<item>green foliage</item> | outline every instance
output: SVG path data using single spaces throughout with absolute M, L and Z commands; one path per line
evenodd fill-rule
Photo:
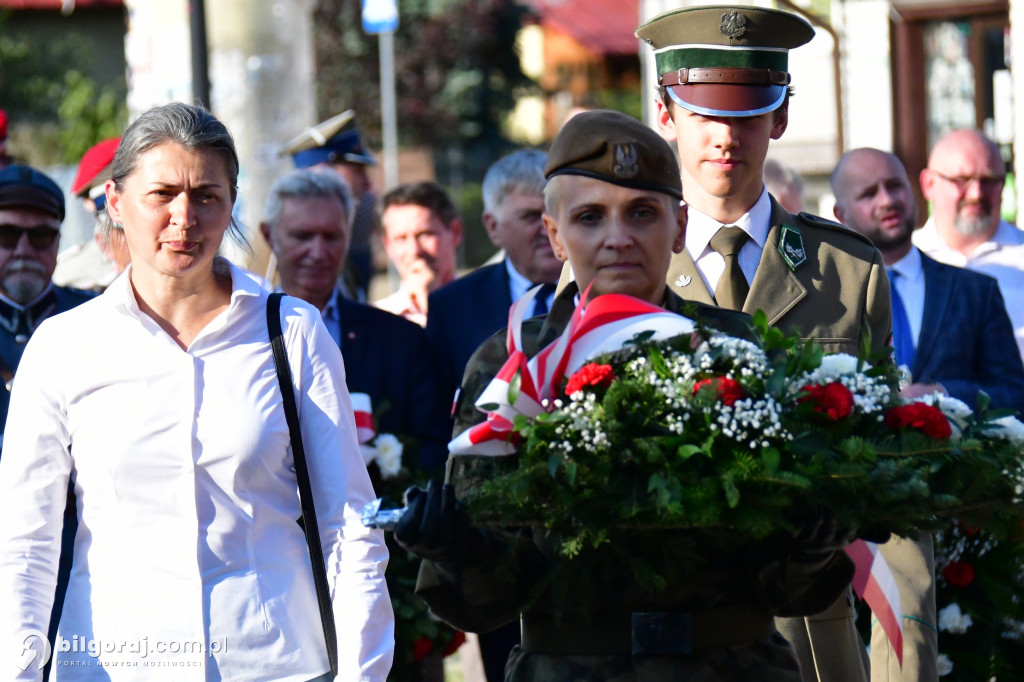
M 693 354 L 690 334 L 653 344 L 650 338 L 592 361 L 611 365 L 616 377 L 608 387 L 588 387 L 570 397 L 561 395 L 555 411 L 532 420 L 518 416 L 514 426 L 522 440 L 515 467 L 483 483 L 468 503 L 478 522 L 540 526 L 558 539 L 562 555 L 613 561 L 609 548 L 633 547 L 636 554 L 629 563 L 635 579 L 655 587 L 654 576 L 684 573 L 694 567 L 692 548 L 786 547 L 803 522 L 827 509 L 844 527 L 883 529 L 905 536 L 942 527 L 954 515 L 1002 533 L 1018 528 L 1024 512 L 1013 497 L 1022 472 L 1021 443 L 993 435 L 995 411 L 949 418 L 961 432 L 952 438 L 933 436 L 916 429 L 888 427 L 883 416 L 903 405 L 893 388 L 895 369 L 887 363 L 875 368 L 854 359 L 829 364 L 850 383 L 862 405 L 836 419 L 823 412 L 821 404 L 809 399 L 808 376 L 819 376 L 824 354 L 819 345 L 775 331 L 759 314 L 754 322 L 761 351 L 736 350 L 735 346 L 707 344 Z M 725 403 L 722 383 L 696 384 L 703 379 L 731 380 L 742 385 L 747 414 L 760 413 L 750 435 L 738 436 L 739 403 Z M 664 543 L 665 532 L 683 534 L 693 545 Z M 830 386 L 841 388 L 855 406 L 852 393 L 835 378 Z M 699 338 L 709 338 L 709 331 L 698 329 Z
M 77 162 L 88 148 L 100 140 L 119 135 L 127 119 L 126 88 L 123 77 L 100 85 L 84 74 L 95 59 L 90 43 L 75 31 L 62 32 L 59 39 L 46 39 L 8 29 L 9 13 L 3 12 L 0 16 L 0 101 L 17 127 L 31 129 L 29 133 L 18 138 L 31 138 L 31 146 L 21 145 L 11 151 L 23 161 L 35 165 Z

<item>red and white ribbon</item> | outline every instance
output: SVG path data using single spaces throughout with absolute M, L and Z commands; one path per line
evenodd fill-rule
M 371 399 L 369 395 L 364 393 L 351 393 L 350 398 L 353 409 L 356 427 L 357 439 L 360 444 L 365 444 L 372 440 L 375 436 L 375 429 L 373 420 Z
M 522 350 L 522 322 L 540 288 L 536 287 L 519 299 L 511 308 L 507 336 L 508 359 L 474 404 L 489 415 L 487 420 L 465 431 L 448 445 L 452 455 L 505 455 L 515 453 L 513 422 L 517 415 L 533 418 L 552 409 L 551 399 L 558 394 L 563 379 L 577 370 L 591 358 L 621 349 L 639 333 L 653 332 L 650 340 L 661 340 L 693 331 L 695 325 L 688 319 L 630 296 L 615 294 L 598 296 L 584 307 L 587 291 L 583 294 L 566 328 L 561 336 L 529 360 Z M 512 396 L 509 389 L 518 374 L 519 390 Z
M 890 568 L 880 551 L 878 544 L 861 540 L 856 540 L 844 549 L 856 566 L 853 581 L 853 586 L 858 596 L 868 604 L 887 636 L 895 652 L 901 667 L 903 652 L 902 611 L 898 586 Z

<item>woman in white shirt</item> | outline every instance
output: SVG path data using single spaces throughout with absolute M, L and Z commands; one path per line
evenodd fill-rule
M 292 680 L 329 679 L 329 666 L 305 538 L 296 522 L 300 509 L 289 437 L 266 325 L 267 294 L 248 274 L 216 256 L 224 233 L 231 229 L 239 163 L 229 131 L 209 113 L 189 105 L 171 104 L 145 112 L 126 129 L 107 186 L 108 214 L 125 235 L 132 263 L 101 297 L 42 324 L 28 345 L 13 392 L 0 473 L 0 646 L 14 650 L 0 660 L 1 678 L 38 679 L 56 577 L 64 505 L 69 479 L 74 481 L 79 525 L 52 670 L 55 679 Z M 281 312 L 337 630 L 340 680 L 385 680 L 393 654 L 393 617 L 384 578 L 387 553 L 381 534 L 361 526 L 358 510 L 374 496 L 359 453 L 341 356 L 313 306 L 285 297 Z

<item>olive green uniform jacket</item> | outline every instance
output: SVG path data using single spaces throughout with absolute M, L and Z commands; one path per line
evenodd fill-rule
M 770 324 L 819 342 L 826 351 L 858 355 L 863 347 L 876 352 L 888 348 L 891 334 L 891 312 L 888 281 L 881 256 L 868 239 L 843 226 L 806 213 L 791 215 L 772 198 L 771 229 L 742 311 L 750 314 L 763 309 Z M 897 575 L 916 576 L 915 585 L 904 585 L 901 591 L 904 631 L 904 657 L 902 675 L 891 648 L 885 645 L 884 634 L 873 634 L 871 682 L 900 679 L 929 682 L 935 679 L 935 661 L 938 655 L 933 572 L 934 568 L 930 535 L 917 542 L 896 538 L 882 546 L 882 553 Z M 855 627 L 852 595 L 848 593 L 823 613 L 805 619 L 793 618 L 779 619 L 778 627 L 796 649 L 805 682 L 865 682 L 869 679 L 866 653 Z M 666 280 L 674 294 L 713 305 L 713 294 L 706 289 L 690 253 L 674 255 Z M 806 260 L 791 268 L 779 250 L 783 225 L 799 230 Z
M 438 616 L 454 626 L 469 631 L 487 631 L 523 616 L 523 646 L 514 649 L 506 669 L 506 680 L 514 682 L 574 682 L 579 679 L 624 682 L 722 681 L 799 682 L 799 668 L 791 648 L 774 628 L 772 615 L 813 613 L 831 603 L 848 587 L 853 565 L 842 552 L 827 555 L 814 565 L 802 564 L 755 549 L 720 557 L 684 581 L 667 576 L 670 587 L 655 598 L 630 583 L 628 567 L 609 579 L 588 574 L 586 564 L 558 557 L 556 544 L 540 530 L 489 529 L 487 548 L 457 565 L 423 562 L 416 591 Z M 468 363 L 457 407 L 456 434 L 485 418 L 473 404 L 507 358 L 504 331 L 485 341 Z M 558 295 L 550 315 L 523 324 L 523 350 L 530 357 L 554 339 L 565 327 L 572 312 L 575 284 Z M 460 498 L 503 467 L 514 464 L 514 457 L 461 456 L 450 457 L 448 477 Z M 735 336 L 750 337 L 749 316 L 708 306 L 696 305 L 685 309 L 701 322 Z M 654 653 L 631 655 L 646 626 L 635 624 L 636 613 L 654 612 Z M 691 630 L 689 638 L 671 629 L 676 614 L 689 613 Z M 677 313 L 689 304 L 667 294 L 665 307 Z M 689 655 L 671 647 L 688 643 L 693 647 Z M 669 614 L 669 630 L 658 630 L 664 614 Z M 672 653 L 655 650 L 667 643 Z M 572 592 L 567 608 L 566 591 Z

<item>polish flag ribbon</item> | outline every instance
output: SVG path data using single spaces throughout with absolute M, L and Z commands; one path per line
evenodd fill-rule
M 350 398 L 354 414 L 358 444 L 365 444 L 372 440 L 376 435 L 373 421 L 371 397 L 365 393 L 351 393 Z
M 560 391 L 563 379 L 576 371 L 591 358 L 622 349 L 640 333 L 650 332 L 652 341 L 665 339 L 694 331 L 696 325 L 689 319 L 627 295 L 613 294 L 598 296 L 584 306 L 588 292 L 584 292 L 563 333 L 530 360 L 522 350 L 522 322 L 540 288 L 536 286 L 512 305 L 506 341 L 509 358 L 475 403 L 476 407 L 489 416 L 485 421 L 464 431 L 448 445 L 452 455 L 505 455 L 514 453 L 516 448 L 513 427 L 515 417 L 521 415 L 531 419 L 554 408 L 552 400 Z
M 856 540 L 844 549 L 855 565 L 855 573 L 852 584 L 857 595 L 868 604 L 887 636 L 895 652 L 901 667 L 903 652 L 902 611 L 898 586 L 890 568 L 876 543 L 860 540 Z

